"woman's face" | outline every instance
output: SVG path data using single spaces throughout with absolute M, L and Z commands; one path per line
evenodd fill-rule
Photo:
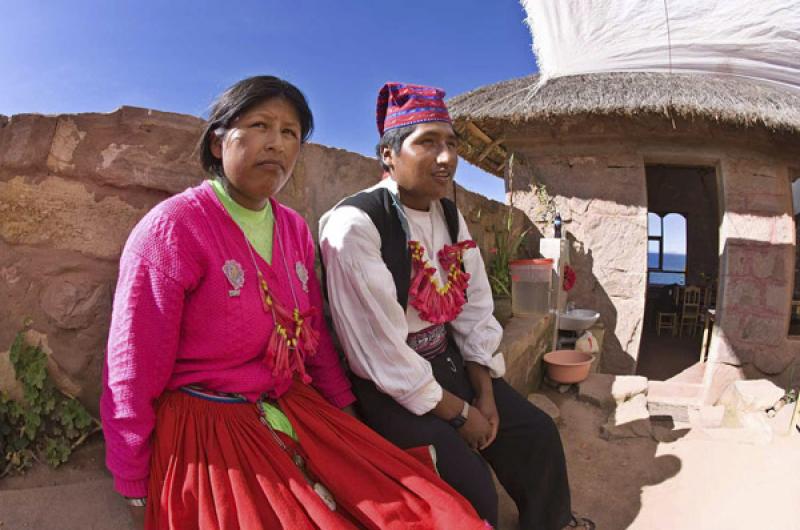
M 278 193 L 291 175 L 298 157 L 301 145 L 301 124 L 295 108 L 282 97 L 275 97 L 258 104 L 235 119 L 221 137 L 212 132 L 211 153 L 221 160 L 225 176 L 229 182 L 228 190 L 235 201 L 248 209 L 261 211 L 270 197 Z

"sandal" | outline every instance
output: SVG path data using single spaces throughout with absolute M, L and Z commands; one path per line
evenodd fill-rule
M 586 530 L 595 530 L 596 526 L 594 522 L 589 518 L 577 516 L 573 514 L 571 520 L 564 529 L 573 529 L 571 528 Z

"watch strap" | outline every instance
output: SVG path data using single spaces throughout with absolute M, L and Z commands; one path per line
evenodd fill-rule
M 457 429 L 463 426 L 466 422 L 468 417 L 469 409 L 469 403 L 464 399 L 464 404 L 461 412 L 457 415 L 449 420 L 447 421 L 453 428 Z

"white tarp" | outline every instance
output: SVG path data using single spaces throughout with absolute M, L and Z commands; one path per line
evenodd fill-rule
M 726 73 L 762 79 L 787 85 L 800 90 L 800 0 L 522 0 L 533 37 L 533 46 L 543 78 L 577 74 L 618 71 L 654 71 Z

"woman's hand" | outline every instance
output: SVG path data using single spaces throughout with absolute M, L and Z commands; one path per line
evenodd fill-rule
M 489 435 L 480 445 L 478 449 L 482 450 L 490 446 L 496 438 L 499 426 L 499 416 L 493 394 L 493 392 L 486 392 L 475 399 L 473 404 L 474 408 L 482 414 L 491 427 L 491 431 Z
M 463 426 L 457 430 L 458 434 L 464 439 L 471 449 L 477 451 L 481 449 L 485 442 L 492 434 L 492 427 L 478 408 L 472 407 L 468 411 L 467 420 Z
M 142 506 L 130 506 L 129 504 L 128 508 L 130 512 L 134 525 L 137 530 L 144 530 L 145 526 L 146 507 Z

